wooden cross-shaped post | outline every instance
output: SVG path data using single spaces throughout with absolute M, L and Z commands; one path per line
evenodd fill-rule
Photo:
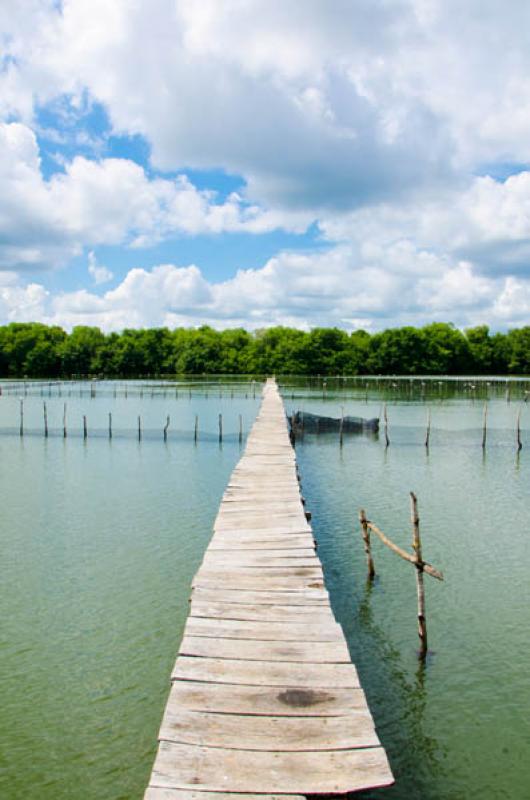
M 370 532 L 375 533 L 386 546 L 402 558 L 415 566 L 416 572 L 418 632 L 420 640 L 420 646 L 419 657 L 424 660 L 428 652 L 427 643 L 427 633 L 425 603 L 425 594 L 423 576 L 424 572 L 439 580 L 443 580 L 443 574 L 427 562 L 423 561 L 420 533 L 417 499 L 414 493 L 410 491 L 411 505 L 411 515 L 413 539 L 412 544 L 414 553 L 412 554 L 404 550 L 392 541 L 373 523 L 366 518 L 365 510 L 361 509 L 359 515 L 365 552 L 367 557 L 368 575 L 370 581 L 375 575 L 375 569 L 371 551 Z

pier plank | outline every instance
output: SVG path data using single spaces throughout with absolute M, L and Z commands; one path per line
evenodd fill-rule
M 219 683 L 228 683 L 241 685 L 316 688 L 360 688 L 359 679 L 354 665 L 350 662 L 334 664 L 324 663 L 257 661 L 201 657 L 203 658 L 188 657 L 181 655 L 176 661 L 172 674 L 172 680 L 190 680 Z
M 181 654 L 199 657 L 217 657 L 221 658 L 266 661 L 291 661 L 315 663 L 348 663 L 350 659 L 346 645 L 344 641 L 332 642 L 300 642 L 269 640 L 239 640 L 227 638 L 213 638 L 201 636 L 195 636 L 185 633 L 180 650 Z
M 370 714 L 364 708 L 350 712 L 346 715 L 333 717 L 243 715 L 238 713 L 214 713 L 199 711 L 184 711 L 180 707 L 175 710 L 169 705 L 159 735 L 160 740 L 214 747 L 220 746 L 231 749 L 277 751 L 313 751 L 347 749 L 378 746 L 378 741 Z
M 389 768 L 385 753 L 382 747 L 332 751 L 321 751 L 316 759 L 314 752 L 253 752 L 252 758 L 242 756 L 242 752 L 235 749 L 209 748 L 161 741 L 152 776 L 152 784 L 160 787 L 194 789 L 201 788 L 213 791 L 224 791 L 228 789 L 236 792 L 290 793 L 297 792 L 303 794 L 342 793 L 389 785 Z
M 239 639 L 283 641 L 343 642 L 342 628 L 334 621 L 327 619 L 321 624 L 308 620 L 303 623 L 297 622 L 289 622 L 253 621 L 196 617 L 192 610 L 186 628 L 187 634 L 195 636 L 221 637 Z

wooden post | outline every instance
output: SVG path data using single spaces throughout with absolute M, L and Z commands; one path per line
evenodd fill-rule
M 67 405 L 65 401 L 63 408 L 63 438 L 67 438 L 67 426 L 66 422 L 67 418 Z
M 385 442 L 385 446 L 388 447 L 390 443 L 388 433 L 388 423 L 387 406 L 385 402 L 383 411 L 384 421 Z
M 295 413 L 294 410 L 291 414 L 290 421 L 290 425 L 289 436 L 290 442 L 293 447 L 295 446 L 296 439 L 295 428 Z
M 195 415 L 194 435 L 194 442 L 197 443 L 198 437 L 198 415 Z
M 517 453 L 518 451 L 519 453 L 522 448 L 521 435 L 520 424 L 520 420 L 521 412 L 519 408 L 517 415 L 516 426 L 516 433 Z
M 428 411 L 427 428 L 426 433 L 425 446 L 428 451 L 429 448 L 430 439 L 431 421 L 431 411 L 429 407 Z
M 44 430 L 44 437 L 48 439 L 48 424 L 47 409 L 46 402 L 44 402 L 43 405 Z
M 364 509 L 361 509 L 359 513 L 359 518 L 361 525 L 362 534 L 368 569 L 368 579 L 372 581 L 375 576 L 375 569 L 371 551 L 370 534 L 366 515 Z
M 167 434 L 170 423 L 170 417 L 168 414 L 167 418 L 166 423 L 164 427 L 163 432 L 164 441 L 167 441 Z
M 24 404 L 23 406 L 24 401 L 20 399 L 20 426 L 19 431 L 20 437 L 23 437 L 24 433 Z
M 483 451 L 486 447 L 487 433 L 487 419 L 488 411 L 487 404 L 485 402 L 483 412 L 483 418 L 482 441 L 482 447 Z
M 88 435 L 87 426 L 87 420 L 86 415 L 83 415 L 83 436 L 84 440 L 86 440 Z
M 417 505 L 417 499 L 414 493 L 410 491 L 411 505 L 411 517 L 413 529 L 413 538 L 412 545 L 415 555 L 416 578 L 418 611 L 418 632 L 420 640 L 420 645 L 419 658 L 425 659 L 427 652 L 427 630 L 425 612 L 425 597 L 422 555 L 418 512 Z
M 223 435 L 222 416 L 221 412 L 219 415 L 219 443 L 222 443 Z
M 141 441 L 142 436 L 141 417 L 142 416 L 138 415 L 137 424 L 138 422 L 138 441 Z
M 239 442 L 241 445 L 243 438 L 243 427 L 242 416 L 240 413 L 239 418 Z
M 112 414 L 113 413 L 109 412 L 108 417 L 108 425 L 109 439 L 112 439 Z
M 341 415 L 339 431 L 339 442 L 341 448 L 343 445 L 343 436 L 344 414 L 344 408 L 345 407 L 341 406 Z

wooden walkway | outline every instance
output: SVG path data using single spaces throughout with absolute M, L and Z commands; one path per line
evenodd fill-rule
M 265 800 L 281 795 L 282 800 L 298 800 L 303 794 L 340 793 L 392 784 L 393 777 L 379 740 L 341 629 L 333 617 L 311 531 L 301 502 L 294 451 L 289 442 L 284 408 L 274 380 L 266 382 L 260 412 L 248 438 L 246 450 L 231 477 L 214 525 L 214 534 L 193 584 L 190 612 L 172 678 L 171 689 L 159 735 L 160 743 L 145 800 Z

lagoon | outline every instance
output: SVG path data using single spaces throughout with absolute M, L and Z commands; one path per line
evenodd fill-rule
M 189 586 L 207 545 L 222 492 L 242 450 L 237 437 L 240 413 L 247 432 L 260 402 L 249 381 L 195 383 L 132 382 L 125 384 L 97 383 L 94 397 L 89 384 L 25 387 L 25 437 L 18 437 L 20 387 L 0 397 L 0 477 L 3 498 L 0 531 L 2 561 L 0 685 L 2 689 L 0 797 L 5 798 L 140 800 L 150 772 L 171 669 L 187 613 Z M 341 449 L 336 435 L 307 435 L 296 443 L 302 483 L 335 613 L 341 622 L 396 778 L 396 786 L 358 797 L 443 800 L 479 797 L 483 800 L 526 797 L 530 778 L 528 754 L 530 736 L 529 617 L 530 429 L 523 387 L 516 388 L 507 402 L 504 385 L 426 382 L 426 387 L 405 382 L 285 381 L 280 382 L 289 414 L 292 408 L 333 415 L 378 416 L 385 401 L 388 409 L 390 446 L 385 448 L 384 437 L 347 436 Z M 359 508 L 403 547 L 410 547 L 409 490 L 418 495 L 425 558 L 445 572 L 444 584 L 426 579 L 430 655 L 424 669 L 417 664 L 414 570 L 375 541 L 376 582 L 368 587 L 357 515 Z M 523 449 L 517 458 L 514 443 L 515 415 L 521 409 Z M 480 447 L 484 400 L 488 402 L 488 437 L 485 454 Z M 424 446 L 427 406 L 433 414 L 430 451 Z M 42 402 L 48 405 L 50 437 L 42 436 Z M 68 406 L 69 438 L 62 439 L 63 402 Z M 136 438 L 137 414 L 143 416 L 143 441 Z M 193 444 L 194 415 L 199 414 L 199 442 Z M 89 438 L 82 440 L 82 414 L 88 417 Z M 223 413 L 224 438 L 218 443 L 218 414 Z M 167 444 L 161 438 L 167 414 L 171 419 Z M 107 437 L 108 412 L 113 414 L 113 439 Z

